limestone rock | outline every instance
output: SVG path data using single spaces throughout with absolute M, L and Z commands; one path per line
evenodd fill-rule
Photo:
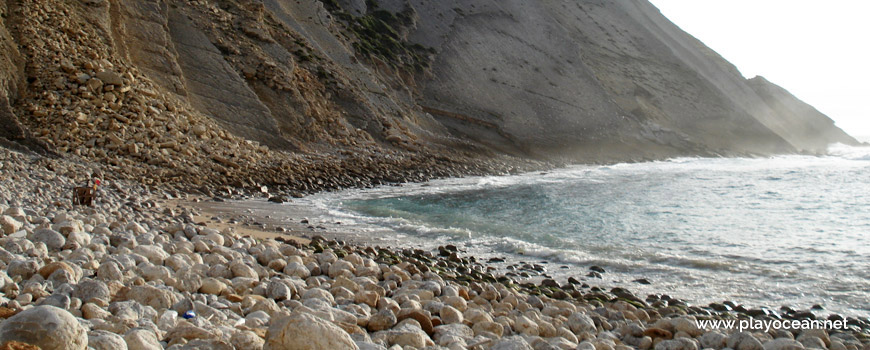
M 693 337 L 697 337 L 703 334 L 705 332 L 697 326 L 695 320 L 685 317 L 682 317 L 671 320 L 674 328 L 677 332 L 681 331 L 686 333 Z
M 251 331 L 237 331 L 231 336 L 230 341 L 236 350 L 262 350 L 265 343 L 265 340 L 261 338 L 255 333 Z
M 449 305 L 444 305 L 440 310 L 439 314 L 441 318 L 443 324 L 462 323 L 464 319 L 463 315 L 460 311 L 453 307 Z
M 51 229 L 43 228 L 34 231 L 31 238 L 34 242 L 40 242 L 44 243 L 49 250 L 59 250 L 65 245 L 66 241 L 65 237 L 61 233 Z
M 702 347 L 703 348 L 721 349 L 725 347 L 728 337 L 718 331 L 709 331 L 701 336 L 699 339 Z
M 699 350 L 697 343 L 693 340 L 688 338 L 676 338 L 678 339 L 666 340 L 662 341 L 655 345 L 655 350 Z
M 10 216 L 6 215 L 2 215 L 0 218 L 0 231 L 7 235 L 14 233 L 21 229 L 23 225 L 22 223 Z
M 127 344 L 123 337 L 117 334 L 102 330 L 98 330 L 88 333 L 88 347 L 92 348 L 95 350 L 128 350 Z
M 107 285 L 101 281 L 88 279 L 84 279 L 77 284 L 73 293 L 72 296 L 80 299 L 86 303 L 96 298 L 104 300 L 109 300 L 111 296 Z
M 86 349 L 88 341 L 87 333 L 71 313 L 53 306 L 38 306 L 18 313 L 0 324 L 0 344 L 9 341 L 19 341 L 38 346 L 44 350 L 82 350 Z
M 239 262 L 234 262 L 230 265 L 230 269 L 232 272 L 234 277 L 244 277 L 248 278 L 259 279 L 259 276 L 255 270 L 246 264 Z
M 829 347 L 831 343 L 830 337 L 827 331 L 823 329 L 806 329 L 801 332 L 797 339 L 799 341 L 806 337 L 816 337 L 820 339 L 824 343 L 826 347 Z
M 763 350 L 804 350 L 805 348 L 802 344 L 793 339 L 781 338 L 771 340 L 763 344 Z
M 123 85 L 123 81 L 122 77 L 118 74 L 114 72 L 110 71 L 100 71 L 95 76 L 99 79 L 106 84 L 112 85 L 119 86 Z
M 92 319 L 104 319 L 112 315 L 107 311 L 95 304 L 91 303 L 86 303 L 81 307 L 82 317 L 89 320 Z
M 267 297 L 279 301 L 290 299 L 292 295 L 290 288 L 284 283 L 280 281 L 270 281 L 267 287 Z
M 208 130 L 207 129 L 204 125 L 194 125 L 191 129 L 192 133 L 197 136 L 202 136 L 206 134 Z
M 495 342 L 490 349 L 493 350 L 532 350 L 532 346 L 522 337 L 518 336 L 511 336 L 509 337 L 505 337 Z
M 29 279 L 32 275 L 36 274 L 38 270 L 40 270 L 38 262 L 34 260 L 16 260 L 9 263 L 6 272 L 9 277 L 21 276 L 22 279 Z M 48 277 L 48 275 L 44 275 L 43 278 Z
M 311 274 L 308 268 L 301 264 L 297 262 L 289 262 L 283 270 L 284 274 L 292 277 L 296 277 L 302 279 L 308 278 Z
M 747 332 L 738 332 L 732 334 L 728 339 L 726 344 L 728 348 L 736 350 L 762 350 L 763 347 L 760 341 L 754 337 L 751 333 Z
M 128 291 L 126 295 L 129 300 L 133 300 L 142 304 L 150 306 L 157 310 L 161 310 L 169 308 L 177 302 L 177 296 L 170 291 L 148 285 L 144 285 L 142 286 L 134 286 Z
M 138 245 L 132 250 L 135 252 L 145 257 L 152 263 L 156 265 L 162 265 L 164 260 L 169 258 L 169 254 L 162 248 L 158 246 L 154 245 Z
M 378 331 L 388 329 L 394 326 L 397 322 L 397 317 L 388 309 L 384 309 L 371 316 L 368 322 L 367 327 L 369 331 Z
M 124 335 L 124 339 L 127 345 L 128 350 L 161 350 L 163 349 L 155 333 L 152 331 L 140 328 L 136 328 L 129 331 Z
M 357 346 L 348 333 L 336 326 L 315 316 L 302 313 L 296 313 L 272 321 L 266 335 L 264 350 L 325 350 L 329 349 L 344 350 L 352 349 L 357 350 Z
M 574 333 L 578 334 L 584 332 L 590 332 L 595 333 L 596 329 L 595 325 L 593 321 L 589 316 L 584 313 L 580 312 L 575 312 L 569 317 L 567 322 L 569 327 Z
M 199 292 L 208 294 L 219 295 L 226 289 L 226 284 L 215 278 L 210 277 L 202 280 L 202 283 L 200 287 Z

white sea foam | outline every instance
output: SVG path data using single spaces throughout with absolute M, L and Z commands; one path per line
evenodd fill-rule
M 855 160 L 866 161 L 870 160 L 870 146 L 860 146 L 856 147 L 838 143 L 829 146 L 828 153 L 833 156 L 839 157 L 850 160 Z

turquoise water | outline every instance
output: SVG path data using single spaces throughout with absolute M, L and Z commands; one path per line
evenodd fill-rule
M 806 309 L 820 303 L 829 311 L 861 316 L 870 314 L 870 162 L 870 149 L 838 147 L 827 157 L 787 156 L 759 159 L 711 159 L 689 158 L 658 162 L 604 166 L 578 166 L 549 172 L 502 177 L 480 177 L 435 181 L 429 183 L 323 195 L 314 199 L 329 210 L 332 219 L 345 221 L 345 227 L 365 235 L 392 238 L 396 244 L 430 247 L 448 243 L 457 245 L 479 258 L 507 257 L 515 261 L 550 262 L 550 274 L 563 281 L 569 276 L 583 277 L 590 265 L 599 265 L 608 271 L 601 280 L 591 280 L 592 284 L 625 286 L 640 293 L 666 293 L 698 304 L 731 300 L 750 306 L 789 306 Z M 641 286 L 630 281 L 644 276 L 653 284 Z

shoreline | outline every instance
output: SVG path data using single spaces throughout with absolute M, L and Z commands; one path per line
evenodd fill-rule
M 759 333 L 699 329 L 696 320 L 777 319 L 763 310 L 711 311 L 664 295 L 645 300 L 622 288 L 605 289 L 544 279 L 535 284 L 496 275 L 490 264 L 462 254 L 455 247 L 445 246 L 434 252 L 399 247 L 383 248 L 318 238 L 329 231 L 311 231 L 302 223 L 278 232 L 247 214 L 187 207 L 204 197 L 173 194 L 124 182 L 106 184 L 97 207 L 73 207 L 64 194 L 78 180 L 65 175 L 81 172 L 81 166 L 61 160 L 35 159 L 2 149 L 4 188 L 0 203 L 4 218 L 3 237 L 5 285 L 2 300 L 6 319 L 0 323 L 0 331 L 36 313 L 82 321 L 64 325 L 87 335 L 91 342 L 147 342 L 163 348 L 179 349 L 186 345 L 212 347 L 229 344 L 237 348 L 282 347 L 302 340 L 286 336 L 301 327 L 316 327 L 318 333 L 340 345 L 335 348 L 437 347 L 452 349 L 464 348 L 543 347 L 619 350 L 636 349 L 689 349 L 756 346 L 783 343 L 800 347 L 822 344 L 828 349 L 870 350 L 870 323 L 853 318 L 845 318 L 855 328 L 841 332 L 782 331 Z M 155 314 L 126 319 L 125 309 L 148 306 Z M 784 319 L 815 319 L 816 315 L 796 311 Z M 41 243 L 34 250 L 15 248 L 27 241 Z M 54 287 L 61 280 L 73 286 L 65 290 Z M 194 310 L 191 320 L 178 316 Z
M 649 282 L 641 273 L 624 273 L 628 279 L 623 278 L 616 280 L 613 273 L 593 264 L 583 264 L 561 261 L 552 257 L 505 252 L 493 252 L 482 257 L 477 256 L 479 262 L 484 263 L 492 273 L 515 280 L 516 284 L 534 284 L 537 288 L 546 279 L 551 286 L 554 282 L 565 286 L 572 279 L 577 287 L 583 285 L 588 290 L 595 289 L 608 290 L 614 288 L 636 292 L 643 291 L 659 296 L 678 299 L 681 304 L 711 311 L 731 310 L 748 315 L 764 313 L 786 316 L 787 311 L 794 314 L 811 313 L 822 316 L 867 318 L 859 314 L 839 313 L 807 305 L 805 310 L 788 303 L 778 306 L 763 303 L 750 306 L 742 303 L 740 299 L 729 298 L 712 300 L 708 303 L 693 303 L 688 299 L 681 299 L 681 294 L 643 286 Z M 422 249 L 437 253 L 441 246 L 411 244 L 407 241 L 397 244 L 394 239 L 387 240 L 378 236 L 363 236 L 359 233 L 352 234 L 339 223 L 312 220 L 303 224 L 297 221 L 317 217 L 316 209 L 298 212 L 282 218 L 270 217 L 280 212 L 290 212 L 304 208 L 303 204 L 290 205 L 264 202 L 264 198 L 253 198 L 215 201 L 209 198 L 201 198 L 201 201 L 188 203 L 191 207 L 213 214 L 233 214 L 235 207 L 249 223 L 258 223 L 246 227 L 272 227 L 269 231 L 279 236 L 307 239 L 318 236 L 328 239 L 359 246 L 384 246 L 393 250 Z M 456 243 L 458 252 L 467 254 L 468 244 Z M 388 229 L 376 226 L 366 234 Z M 368 222 L 356 226 L 371 226 Z M 823 304 L 820 299 L 816 304 Z

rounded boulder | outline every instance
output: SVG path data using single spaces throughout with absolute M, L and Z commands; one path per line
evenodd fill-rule
M 74 316 L 65 310 L 52 306 L 44 305 L 23 311 L 4 321 L 0 327 L 0 344 L 10 341 L 17 341 L 38 346 L 44 350 L 83 350 L 87 348 L 88 340 L 87 332 L 79 323 Z

